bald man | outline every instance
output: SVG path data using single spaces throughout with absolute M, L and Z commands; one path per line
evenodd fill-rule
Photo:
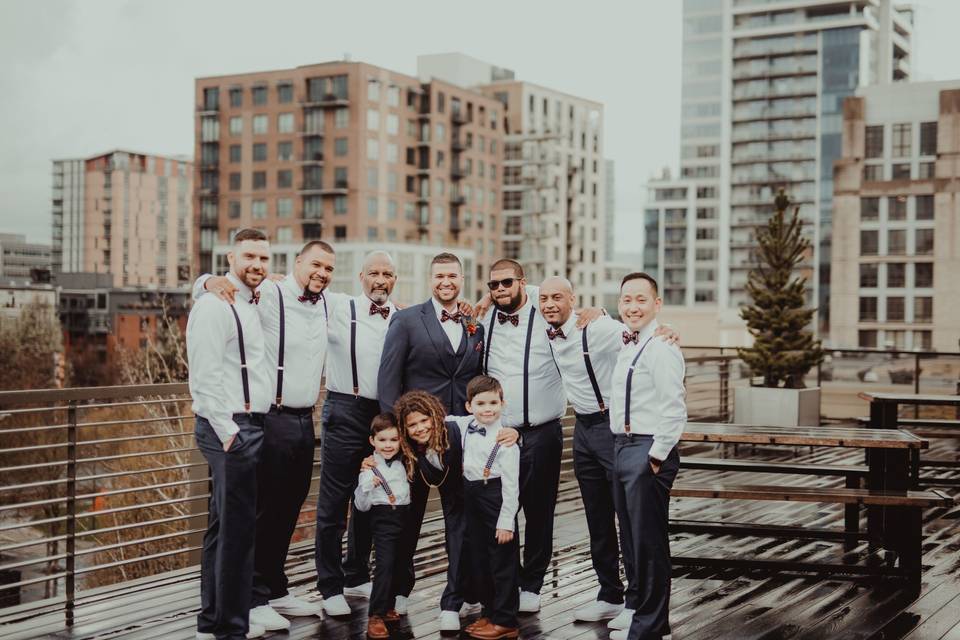
M 325 612 L 333 616 L 350 615 L 351 609 L 343 595 L 370 597 L 369 557 L 371 544 L 368 515 L 353 509 L 351 513 L 346 565 L 341 560 L 342 539 L 345 530 L 347 509 L 356 486 L 362 460 L 373 452 L 369 443 L 370 422 L 379 412 L 377 375 L 387 329 L 397 309 L 389 299 L 398 277 L 390 254 L 378 251 L 367 255 L 359 277 L 364 294 L 355 297 L 330 295 L 328 348 L 326 371 L 327 394 L 322 413 L 321 469 L 316 517 L 317 523 L 315 556 L 318 591 L 322 594 Z

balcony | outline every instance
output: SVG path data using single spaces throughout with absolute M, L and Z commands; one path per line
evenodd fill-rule
M 457 165 L 453 165 L 451 168 L 451 171 L 450 175 L 453 180 L 456 181 L 462 180 L 466 175 L 461 166 Z
M 430 166 L 425 164 L 419 164 L 416 168 L 416 173 L 421 176 L 425 176 L 429 175 L 430 170 Z
M 345 107 L 350 105 L 349 99 L 345 97 L 341 97 L 331 93 L 320 96 L 309 96 L 306 101 L 300 103 L 302 107 L 319 107 L 326 108 Z
M 454 111 L 451 115 L 451 122 L 454 126 L 458 127 L 468 123 L 469 122 L 465 116 L 462 111 Z
M 464 143 L 458 138 L 451 139 L 451 150 L 455 153 L 459 153 L 467 149 Z
M 452 213 L 450 218 L 449 225 L 449 231 L 455 235 L 459 234 L 463 229 L 459 214 L 457 213 Z
M 322 165 L 324 162 L 324 156 L 323 152 L 305 152 L 298 161 L 298 164 L 305 165 Z
M 466 198 L 462 195 L 452 195 L 450 201 L 451 207 L 458 207 L 462 206 L 466 204 Z
M 325 133 L 324 129 L 320 128 L 309 128 L 297 131 L 297 135 L 301 137 L 323 137 Z
M 199 196 L 211 196 L 215 197 L 218 196 L 219 190 L 218 185 L 209 185 L 205 186 L 201 186 L 199 190 Z

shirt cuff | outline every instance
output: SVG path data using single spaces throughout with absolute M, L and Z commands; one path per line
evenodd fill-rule
M 509 531 L 514 531 L 514 518 L 508 514 L 501 513 L 498 519 L 497 523 L 496 528 Z
M 239 427 L 232 419 L 226 422 L 214 424 L 211 420 L 211 426 L 213 426 L 215 433 L 220 440 L 224 444 L 239 432 Z
M 669 447 L 663 443 L 659 443 L 655 440 L 649 451 L 649 457 L 656 458 L 662 461 L 666 460 L 667 456 L 669 455 L 673 448 L 672 446 Z

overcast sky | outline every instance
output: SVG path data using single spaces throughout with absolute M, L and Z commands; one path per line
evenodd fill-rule
M 605 103 L 605 153 L 616 162 L 616 202 L 620 250 L 639 250 L 631 245 L 644 197 L 643 182 L 665 164 L 677 168 L 679 138 L 681 0 L 486 0 L 477 3 L 452 0 L 303 0 L 152 0 L 0 0 L 0 232 L 26 233 L 31 240 L 50 242 L 51 159 L 85 156 L 116 148 L 154 153 L 193 155 L 194 77 L 292 67 L 344 57 L 415 75 L 417 54 L 458 51 L 515 70 L 518 78 Z M 916 75 L 923 80 L 960 78 L 955 29 L 960 25 L 960 0 L 922 0 L 918 5 Z

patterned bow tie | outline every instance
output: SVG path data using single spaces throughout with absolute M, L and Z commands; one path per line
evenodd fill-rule
M 622 335 L 623 343 L 625 345 L 632 343 L 634 344 L 638 344 L 639 332 L 630 332 L 624 331 Z
M 519 323 L 519 313 L 511 314 L 507 314 L 499 311 L 497 316 L 499 324 L 504 324 L 508 321 L 512 323 L 516 327 Z
M 299 296 L 298 299 L 299 302 L 309 302 L 314 305 L 321 299 L 322 293 L 312 293 L 309 289 L 305 289 L 303 295 Z
M 396 457 L 388 459 L 386 459 L 384 461 L 388 468 L 396 461 Z
M 444 322 L 450 320 L 458 324 L 461 321 L 462 315 L 459 311 L 454 313 L 449 313 L 444 309 L 441 313 L 441 322 Z
M 567 338 L 566 337 L 561 327 L 555 330 L 551 328 L 547 328 L 548 337 L 551 341 L 558 337 L 563 339 Z
M 252 296 L 250 299 L 250 303 L 253 304 L 259 304 L 260 298 L 260 292 L 258 291 L 253 291 Z
M 374 302 L 371 302 L 370 310 L 369 311 L 369 315 L 380 314 L 383 319 L 387 319 L 390 313 L 390 308 L 386 306 L 381 307 Z
M 485 427 L 481 427 L 476 425 L 475 423 L 471 423 L 468 427 L 467 432 L 468 434 L 473 433 L 478 433 L 482 436 L 486 436 L 487 431 Z

